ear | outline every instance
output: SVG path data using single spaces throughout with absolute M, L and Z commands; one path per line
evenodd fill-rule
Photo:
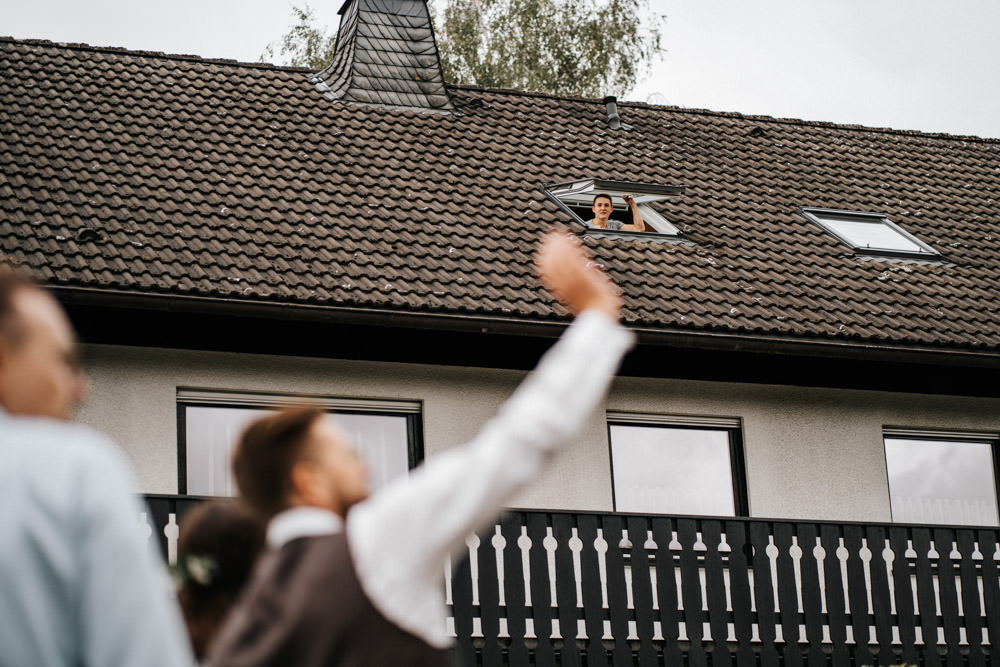
M 319 489 L 318 476 L 315 467 L 309 461 L 299 460 L 292 467 L 290 472 L 291 490 L 291 496 L 290 501 L 308 505 L 315 504 Z
M 8 385 L 13 381 L 8 378 L 8 368 L 10 363 L 11 353 L 9 341 L 0 333 L 0 408 L 7 409 L 8 393 L 9 389 Z
M 12 352 L 10 341 L 0 332 L 0 378 L 10 363 Z
M 15 331 L 0 329 L 0 373 L 4 370 L 19 351 L 19 348 L 27 343 L 29 336 L 29 332 L 25 330 L 25 324 L 20 314 L 12 317 L 13 322 L 8 322 L 8 326 Z

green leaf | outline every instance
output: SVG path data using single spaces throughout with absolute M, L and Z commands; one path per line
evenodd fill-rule
M 666 16 L 652 12 L 649 0 L 431 0 L 430 7 L 444 79 L 451 83 L 592 97 L 626 94 L 648 71 L 653 61 L 663 53 L 661 28 Z M 292 7 L 295 24 L 280 40 L 281 63 L 321 70 L 330 64 L 337 40 L 316 27 L 311 8 Z M 266 47 L 262 59 L 274 59 L 274 45 Z

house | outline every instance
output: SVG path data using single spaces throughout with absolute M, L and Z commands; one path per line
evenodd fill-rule
M 516 503 L 527 509 L 499 527 L 503 551 L 486 535 L 451 583 L 460 648 L 488 664 L 576 664 L 583 656 L 625 664 L 817 663 L 850 664 L 984 664 L 1000 631 L 997 512 L 1000 342 L 1000 141 L 879 129 L 444 84 L 423 0 L 347 0 L 336 58 L 324 72 L 117 49 L 0 38 L 0 248 L 6 261 L 31 266 L 66 305 L 81 334 L 93 388 L 81 419 L 111 434 L 126 449 L 156 507 L 176 507 L 186 496 L 228 493 L 227 444 L 248 414 L 277 404 L 314 400 L 339 413 L 388 477 L 472 436 L 559 333 L 569 317 L 545 295 L 532 274 L 532 250 L 541 232 L 559 223 L 575 231 L 625 292 L 626 322 L 639 336 L 601 413 L 546 477 Z M 590 199 L 608 193 L 620 210 L 625 192 L 634 193 L 655 233 L 610 232 L 585 227 Z

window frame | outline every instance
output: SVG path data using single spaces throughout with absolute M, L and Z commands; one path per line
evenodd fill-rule
M 936 250 L 889 219 L 887 215 L 874 213 L 814 207 L 798 207 L 798 213 L 843 244 L 852 249 L 856 254 L 875 257 L 905 258 L 910 259 L 941 260 L 943 256 Z M 845 220 L 872 224 L 879 223 L 918 247 L 921 251 L 910 251 L 898 249 L 878 248 L 858 245 L 826 223 L 823 218 L 840 218 Z
M 680 229 L 659 212 L 649 206 L 652 202 L 680 196 L 685 193 L 685 187 L 650 183 L 619 181 L 591 178 L 582 178 L 564 182 L 540 184 L 539 188 L 546 196 L 583 228 L 583 234 L 593 236 L 630 239 L 641 239 L 663 241 L 673 241 L 682 240 L 683 234 Z M 572 209 L 570 205 L 552 190 L 576 185 L 576 191 L 591 199 L 598 194 L 609 194 L 613 199 L 623 193 L 630 193 L 640 197 L 644 196 L 656 198 L 637 203 L 641 210 L 645 209 L 668 225 L 673 231 L 638 232 L 621 230 L 605 230 L 589 227 L 584 219 Z M 614 207 L 616 211 L 623 210 L 619 207 Z
M 892 523 L 926 526 L 941 525 L 936 523 L 897 522 L 892 513 L 892 493 L 888 467 L 888 456 L 885 450 L 886 438 L 938 442 L 989 444 L 991 450 L 993 465 L 993 490 L 998 516 L 996 525 L 985 527 L 1000 528 L 1000 432 L 959 431 L 939 429 L 926 429 L 906 427 L 884 426 L 882 430 L 882 444 L 886 478 L 886 488 L 889 501 L 890 519 Z M 960 526 L 964 528 L 975 528 L 979 525 L 949 523 L 944 525 Z
M 717 515 L 726 518 L 750 518 L 745 458 L 742 418 L 736 417 L 697 416 L 687 415 L 670 415 L 608 411 L 606 415 L 606 429 L 608 442 L 609 464 L 613 512 L 618 512 L 616 487 L 614 469 L 614 455 L 611 431 L 611 426 L 637 426 L 655 428 L 679 428 L 691 430 L 720 431 L 727 433 L 729 446 L 729 460 L 732 485 L 734 513 L 731 517 L 727 515 Z M 642 514 L 658 514 L 644 511 Z M 667 516 L 682 516 L 669 514 Z M 635 512 L 621 512 L 631 514 Z
M 177 486 L 179 495 L 188 495 L 186 407 L 214 408 L 273 409 L 279 410 L 286 407 L 315 406 L 331 414 L 386 415 L 405 417 L 406 422 L 408 470 L 412 470 L 424 460 L 423 423 L 423 403 L 418 400 L 372 399 L 323 396 L 307 394 L 249 392 L 178 387 L 175 396 L 177 422 Z

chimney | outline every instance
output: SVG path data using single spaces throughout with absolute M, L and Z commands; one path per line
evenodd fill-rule
M 606 107 L 607 121 L 610 128 L 614 130 L 620 129 L 622 125 L 618 111 L 616 96 L 606 96 L 603 101 Z
M 312 77 L 317 89 L 332 101 L 417 110 L 447 111 L 453 108 L 443 80 L 435 39 L 426 0 L 346 0 L 339 12 L 341 19 L 333 59 L 329 66 Z

